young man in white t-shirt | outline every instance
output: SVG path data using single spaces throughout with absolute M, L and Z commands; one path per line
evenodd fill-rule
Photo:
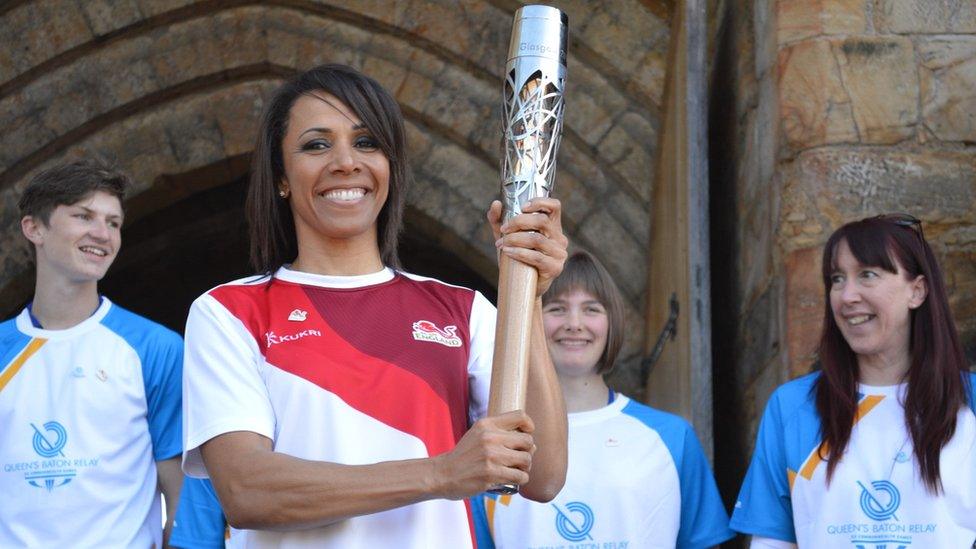
M 159 492 L 163 492 L 172 518 L 182 481 L 178 457 L 181 452 L 180 434 L 182 341 L 176 333 L 114 305 L 98 293 L 97 284 L 115 259 L 121 243 L 122 205 L 129 177 L 95 162 L 80 161 L 45 170 L 32 179 L 20 200 L 21 226 L 36 259 L 35 297 L 18 316 L 0 324 L 0 474 L 0 491 L 5 497 L 0 509 L 0 547 L 160 547 L 164 542 Z

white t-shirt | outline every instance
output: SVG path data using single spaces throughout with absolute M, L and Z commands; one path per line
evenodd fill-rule
M 479 547 L 547 549 L 564 548 L 704 548 L 716 545 L 735 535 L 728 528 L 728 519 L 706 458 L 691 426 L 680 417 L 656 410 L 619 395 L 611 404 L 596 410 L 569 414 L 568 467 L 565 485 L 555 499 L 548 503 L 533 502 L 518 495 L 504 496 L 485 494 L 474 499 L 473 504 L 478 526 Z
M 820 422 L 811 390 L 819 374 L 811 374 L 779 387 L 769 401 L 761 424 L 756 449 L 730 523 L 735 531 L 796 543 L 802 548 L 841 547 L 909 547 L 970 549 L 976 539 L 976 415 L 969 406 L 958 410 L 956 433 L 940 453 L 940 468 L 945 494 L 935 496 L 926 489 L 916 466 L 911 438 L 906 428 L 903 404 L 907 385 L 884 387 L 861 386 L 858 417 L 847 449 L 830 482 L 826 483 L 826 464 L 817 453 L 821 441 Z M 976 395 L 969 393 L 970 403 L 976 402 Z
M 251 431 L 272 439 L 274 451 L 305 459 L 345 464 L 362 464 L 433 456 L 452 450 L 473 419 L 486 412 L 496 311 L 484 297 L 474 291 L 386 269 L 370 275 L 351 277 L 318 276 L 282 268 L 273 278 L 247 279 L 217 287 L 193 302 L 186 327 L 184 468 L 190 476 L 206 476 L 198 447 L 209 439 L 231 431 Z M 472 547 L 471 515 L 463 501 L 432 500 L 379 513 L 351 518 L 326 527 L 283 532 L 235 530 L 229 542 L 234 547 Z
M 0 495 L 0 547 L 161 547 L 161 509 L 155 461 L 177 457 L 181 450 L 180 432 L 182 341 L 177 334 L 104 300 L 91 317 L 67 330 L 45 330 L 34 326 L 26 308 L 18 317 L 0 324 Z

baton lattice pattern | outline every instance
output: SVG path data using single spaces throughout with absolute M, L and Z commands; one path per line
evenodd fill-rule
M 562 79 L 555 81 L 539 69 L 521 83 L 516 82 L 516 70 L 507 75 L 504 92 L 504 138 L 505 152 L 502 169 L 503 196 L 505 204 L 505 216 L 507 220 L 521 213 L 521 206 L 533 198 L 549 196 L 553 184 L 556 167 L 556 156 L 560 140 L 564 108 Z

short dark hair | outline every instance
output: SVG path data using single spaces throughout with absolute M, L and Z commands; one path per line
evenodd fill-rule
M 102 191 L 117 197 L 120 203 L 124 203 L 125 194 L 131 183 L 129 176 L 105 162 L 95 159 L 83 159 L 57 165 L 36 174 L 27 186 L 20 199 L 18 205 L 21 217 L 30 216 L 41 221 L 45 225 L 49 225 L 51 213 L 59 206 L 74 204 L 96 191 Z
M 272 273 L 298 254 L 293 215 L 288 200 L 279 196 L 278 184 L 284 175 L 282 147 L 291 108 L 299 97 L 318 91 L 324 91 L 338 98 L 358 116 L 375 139 L 391 166 L 388 197 L 377 218 L 377 236 L 381 259 L 385 265 L 400 269 L 397 249 L 410 173 L 407 165 L 403 116 L 396 100 L 376 81 L 346 65 L 328 64 L 315 67 L 293 77 L 275 91 L 262 117 L 252 162 L 252 170 L 246 205 L 250 239 L 250 258 L 253 268 L 260 273 Z
M 611 371 L 623 343 L 623 332 L 624 320 L 623 301 L 618 288 L 609 272 L 594 256 L 585 251 L 577 251 L 568 258 L 561 273 L 552 283 L 542 298 L 543 306 L 567 293 L 576 290 L 584 290 L 597 299 L 606 308 L 608 319 L 608 330 L 606 346 L 597 364 L 597 372 L 602 374 Z

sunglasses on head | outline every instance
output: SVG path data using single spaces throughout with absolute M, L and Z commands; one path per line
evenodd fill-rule
M 874 217 L 876 219 L 890 222 L 899 226 L 908 228 L 914 230 L 924 241 L 924 235 L 921 220 L 910 214 L 906 213 L 891 213 L 889 214 L 881 214 Z

